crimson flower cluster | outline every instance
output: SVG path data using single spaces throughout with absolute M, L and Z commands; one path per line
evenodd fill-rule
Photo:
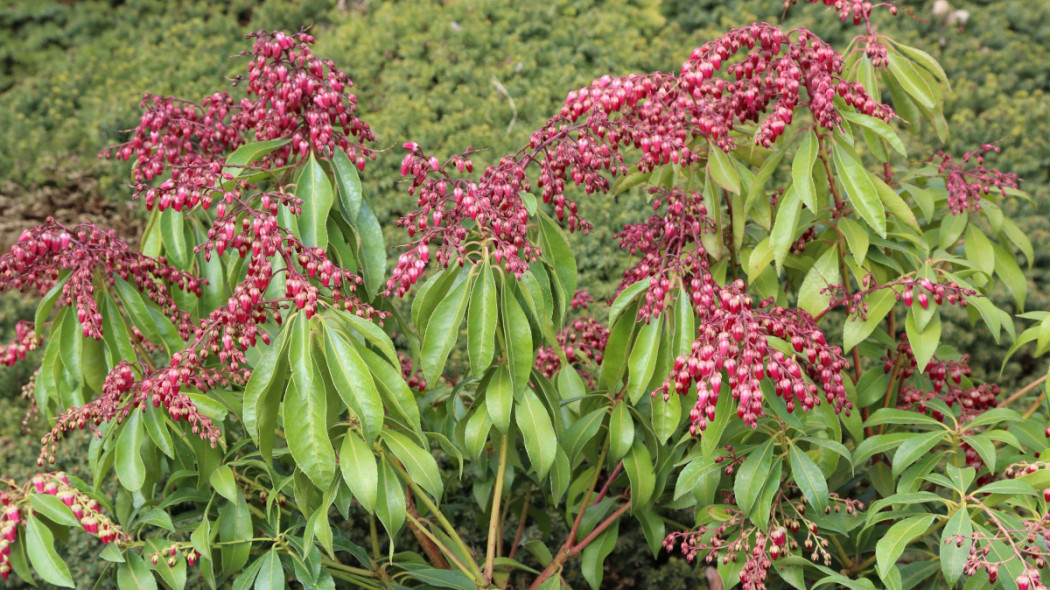
M 800 405 L 807 410 L 823 402 L 814 382 L 819 381 L 827 402 L 832 404 L 837 412 L 845 411 L 848 416 L 853 404 L 848 401 L 841 373 L 849 367 L 840 347 L 829 345 L 812 317 L 805 310 L 780 308 L 767 299 L 755 306 L 742 281 L 738 280 L 727 286 L 719 286 L 709 273 L 691 278 L 689 284 L 694 308 L 698 315 L 698 336 L 692 344 L 690 353 L 676 357 L 672 373 L 652 395 L 662 394 L 665 400 L 674 392 L 685 396 L 693 384 L 698 397 L 690 413 L 690 432 L 696 436 L 714 419 L 718 400 L 722 394 L 723 374 L 728 378 L 729 393 L 738 404 L 737 415 L 755 429 L 759 417 L 764 415 L 761 382 L 768 376 L 774 386 L 776 394 L 785 400 L 788 412 Z M 772 337 L 789 343 L 796 353 L 804 355 L 807 360 L 804 370 L 795 355 L 771 344 Z
M 0 365 L 12 366 L 17 362 L 24 359 L 28 352 L 36 349 L 42 341 L 36 336 L 33 322 L 27 321 L 20 321 L 15 325 L 16 335 L 15 340 L 10 344 L 0 346 Z
M 899 407 L 926 413 L 931 411 L 926 404 L 930 400 L 939 399 L 949 407 L 959 406 L 964 420 L 972 419 L 987 410 L 996 407 L 1000 390 L 998 384 L 990 383 L 970 384 L 969 380 L 973 372 L 969 364 L 970 355 L 963 355 L 960 360 L 941 360 L 934 356 L 923 373 L 929 380 L 933 390 L 911 386 L 902 386 Z M 909 343 L 905 340 L 899 344 L 898 354 L 903 355 L 901 363 L 901 375 L 902 379 L 913 375 L 916 369 L 916 362 Z M 931 414 L 938 419 L 944 418 L 934 409 Z M 967 386 L 963 385 L 963 378 L 967 379 Z M 892 372 L 892 361 L 887 368 Z
M 67 476 L 62 472 L 38 473 L 26 484 L 19 486 L 9 480 L 4 482 L 9 489 L 0 494 L 0 563 L 0 578 L 6 580 L 12 571 L 9 559 L 11 545 L 16 541 L 18 526 L 25 526 L 24 516 L 29 509 L 30 498 L 33 493 L 55 496 L 71 510 L 85 532 L 96 537 L 104 544 L 114 543 L 118 545 L 130 540 L 129 536 L 125 533 L 102 512 L 99 504 L 88 496 L 71 485 Z
M 111 231 L 104 231 L 90 224 L 82 224 L 69 228 L 48 217 L 45 223 L 23 232 L 9 253 L 0 256 L 0 292 L 9 290 L 30 291 L 43 295 L 59 280 L 64 280 L 59 304 L 77 307 L 77 317 L 85 337 L 102 339 L 102 319 L 95 296 L 96 286 L 111 288 L 118 277 L 133 284 L 168 316 L 185 339 L 193 330 L 190 315 L 178 308 L 166 285 L 201 296 L 201 287 L 207 282 L 167 264 L 164 259 L 154 259 L 133 251 Z M 95 284 L 96 275 L 102 277 L 100 286 Z M 68 273 L 68 278 L 60 279 L 61 273 Z
M 530 136 L 530 144 L 486 170 L 476 182 L 450 178 L 450 168 L 469 169 L 468 151 L 445 163 L 424 153 L 415 142 L 404 145 L 409 152 L 402 165 L 402 175 L 411 177 L 410 195 L 418 191 L 418 209 L 398 222 L 417 238 L 400 258 L 387 291 L 401 297 L 418 278 L 429 259 L 434 241 L 439 264 L 463 263 L 473 241 L 486 245 L 518 277 L 541 252 L 527 241 L 528 210 L 521 195 L 533 190 L 525 171 L 533 163 L 539 168 L 536 186 L 544 202 L 552 204 L 558 219 L 567 220 L 570 231 L 590 229 L 589 223 L 579 217 L 577 204 L 566 197 L 566 187 L 573 183 L 589 194 L 609 192 L 612 176 L 624 175 L 632 168 L 645 173 L 662 164 L 698 162 L 699 156 L 688 144 L 698 138 L 707 139 L 726 152 L 736 145 L 730 134 L 739 123 L 757 122 L 769 110 L 774 111 L 762 120 L 753 141 L 767 147 L 782 134 L 799 106 L 807 106 L 817 123 L 829 129 L 842 122 L 831 99 L 837 94 L 859 111 L 889 121 L 893 110 L 869 96 L 859 84 L 840 80 L 843 58 L 807 29 L 785 32 L 770 24 L 752 24 L 696 49 L 677 76 L 660 73 L 599 78 L 586 88 L 570 92 L 560 112 Z M 624 152 L 632 147 L 641 153 L 629 165 Z
M 248 183 L 226 183 L 226 191 L 217 190 L 220 182 L 232 179 L 234 175 L 225 165 L 229 152 L 249 141 L 287 140 L 286 144 L 263 157 L 252 166 L 262 170 L 274 170 L 311 151 L 331 156 L 335 148 L 342 148 L 361 170 L 374 153 L 360 143 L 374 140 L 374 133 L 356 114 L 357 97 L 349 91 L 354 82 L 330 60 L 322 60 L 310 52 L 313 36 L 303 31 L 295 35 L 261 31 L 248 36 L 254 39 L 252 50 L 241 53 L 251 57 L 246 88 L 248 96 L 237 102 L 226 92 L 218 92 L 196 103 L 170 97 L 145 96 L 142 102 L 143 115 L 131 141 L 102 151 L 101 157 L 136 158 L 134 170 L 136 196 L 144 196 L 148 208 L 158 205 L 162 211 L 170 206 L 178 211 L 201 204 L 207 210 L 219 194 L 227 204 L 238 198 Z M 148 183 L 170 171 L 170 177 L 155 188 Z
M 586 368 L 594 368 L 601 364 L 609 335 L 608 329 L 590 316 L 574 320 L 556 335 L 557 342 L 568 363 L 580 369 L 581 375 L 593 386 L 595 378 Z M 541 346 L 538 351 L 535 366 L 545 377 L 552 378 L 562 367 L 561 360 L 553 347 Z
M 427 388 L 427 381 L 423 375 L 422 370 L 415 369 L 413 359 L 409 356 L 399 351 L 398 357 L 401 368 L 402 376 L 410 388 L 418 392 L 424 392 Z
M 984 167 L 984 154 L 991 152 L 1000 152 L 1001 148 L 991 144 L 984 144 L 974 151 L 965 153 L 962 157 L 962 164 L 957 163 L 951 155 L 941 151 L 936 152 L 931 159 L 938 160 L 938 171 L 944 178 L 947 191 L 949 208 L 956 215 L 969 211 L 975 212 L 980 210 L 982 196 L 996 189 L 1005 197 L 1008 188 L 1018 188 L 1019 178 L 1017 174 L 998 171 Z M 969 168 L 963 167 L 973 159 L 977 164 Z
M 888 66 L 888 51 L 880 36 L 876 35 L 870 21 L 873 9 L 877 7 L 887 7 L 891 15 L 896 15 L 898 10 L 892 1 L 872 2 L 868 0 L 807 0 L 812 3 L 821 3 L 834 9 L 843 22 L 851 21 L 855 25 L 865 24 L 866 34 L 862 36 L 867 57 L 872 60 L 874 66 L 878 68 Z M 784 7 L 785 11 L 799 0 L 784 0 Z
M 850 292 L 846 285 L 830 285 L 820 291 L 831 295 L 828 309 L 844 306 L 852 321 L 865 319 L 868 309 L 866 297 L 877 290 L 892 289 L 896 300 L 910 307 L 917 303 L 923 309 L 928 309 L 931 301 L 938 305 L 959 305 L 964 308 L 968 306 L 967 298 L 977 296 L 978 291 L 963 287 L 954 281 L 934 282 L 927 278 L 916 279 L 909 276 L 904 277 L 897 281 L 881 284 L 877 282 L 874 276 L 869 274 L 861 280 L 861 290 Z

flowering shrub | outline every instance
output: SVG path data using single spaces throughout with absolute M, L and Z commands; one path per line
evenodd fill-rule
M 1031 261 L 1033 246 L 998 206 L 1003 198 L 1021 196 L 1015 176 L 984 167 L 983 155 L 967 170 L 947 155 L 911 158 L 898 132 L 907 111 L 941 123 L 946 76 L 926 53 L 874 34 L 869 2 L 828 1 L 842 18 L 866 25 L 857 45 L 841 54 L 810 31 L 751 24 L 695 49 L 678 73 L 605 77 L 574 93 L 527 145 L 475 173 L 472 148 L 443 159 L 408 140 L 400 172 L 419 207 L 398 222 L 408 236 L 388 277 L 383 234 L 360 180 L 376 150 L 346 73 L 312 53 L 310 33 L 254 33 L 242 98 L 219 92 L 201 101 L 149 96 L 132 139 L 103 153 L 134 162 L 134 191 L 151 213 L 139 252 L 99 228 L 48 223 L 28 231 L 0 262 L 0 286 L 40 294 L 37 316 L 2 353 L 7 365 L 43 345 L 43 364 L 32 385 L 37 411 L 52 419 L 31 481 L 2 480 L 0 574 L 69 587 L 76 582 L 52 545 L 72 528 L 96 537 L 119 585 L 182 588 L 192 574 L 211 586 L 304 587 L 562 588 L 576 557 L 585 580 L 597 589 L 624 519 L 637 519 L 651 552 L 679 552 L 725 586 L 887 588 L 942 586 L 1040 588 L 1046 564 L 1049 429 L 1034 420 L 1042 400 L 1018 413 L 1045 378 L 1002 400 L 995 385 L 975 381 L 966 357 L 941 340 L 942 312 L 956 306 L 999 338 L 1050 348 L 1050 314 L 1022 314 L 1040 323 L 1017 335 L 1012 317 L 983 296 L 1001 282 L 1023 307 L 1027 285 L 1014 250 Z M 597 305 L 583 290 L 567 232 L 590 230 L 577 202 L 647 186 L 654 212 L 616 235 L 634 259 L 603 316 L 583 315 Z M 75 430 L 90 430 L 89 483 L 49 468 Z M 117 480 L 116 498 L 105 497 L 97 484 Z

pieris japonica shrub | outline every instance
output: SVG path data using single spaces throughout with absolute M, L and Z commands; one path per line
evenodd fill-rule
M 49 222 L 27 231 L 0 261 L 0 286 L 40 295 L 38 312 L 0 352 L 6 365 L 44 347 L 31 395 L 51 429 L 40 434 L 39 473 L 27 481 L 1 480 L 0 575 L 62 586 L 81 585 L 55 550 L 56 537 L 93 536 L 110 581 L 122 586 L 183 588 L 191 579 L 214 587 L 561 588 L 571 567 L 596 589 L 624 522 L 635 518 L 652 554 L 674 553 L 695 564 L 697 581 L 718 578 L 723 587 L 1043 588 L 1049 533 L 1050 474 L 1042 376 L 1010 396 L 972 374 L 966 353 L 941 340 L 942 323 L 966 318 L 1005 345 L 1050 348 L 1050 316 L 1040 311 L 1019 316 L 1039 323 L 1016 335 L 1013 317 L 983 296 L 1002 283 L 1023 309 L 1027 284 L 1017 254 L 1031 262 L 1034 247 L 999 205 L 1020 196 L 1017 176 L 990 167 L 991 143 L 964 154 L 911 154 L 901 137 L 924 125 L 946 137 L 942 105 L 950 83 L 930 55 L 877 34 L 870 12 L 895 7 L 851 0 L 823 1 L 860 29 L 852 45 L 834 49 L 809 30 L 751 23 L 697 47 L 676 72 L 607 77 L 568 94 L 563 107 L 518 150 L 483 164 L 474 149 L 438 156 L 421 145 L 379 146 L 358 108 L 355 85 L 337 65 L 313 54 L 310 33 L 254 33 L 236 88 L 195 100 L 147 95 L 130 140 L 103 153 L 134 163 L 133 193 L 151 213 L 137 249 L 100 227 Z M 652 206 L 615 235 L 632 260 L 612 301 L 592 300 L 567 235 L 591 229 L 576 203 L 643 190 Z M 399 174 L 369 166 L 378 149 L 403 149 L 402 185 L 418 207 L 398 222 L 406 243 L 387 250 L 371 196 L 362 194 L 360 174 Z M 78 436 L 90 438 L 83 479 L 48 468 Z

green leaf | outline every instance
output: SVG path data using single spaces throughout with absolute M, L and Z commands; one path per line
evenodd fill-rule
M 839 220 L 838 228 L 845 237 L 850 251 L 858 265 L 863 265 L 865 260 L 870 243 L 868 231 L 857 222 L 849 218 L 843 218 Z
M 290 142 L 290 137 L 272 140 L 247 143 L 238 148 L 226 158 L 226 164 L 223 169 L 223 174 L 231 174 L 235 179 L 241 177 L 253 177 L 252 171 L 244 168 L 258 161 L 265 156 Z M 224 180 L 222 185 L 227 187 L 231 180 Z
M 358 172 L 356 168 L 342 148 L 336 148 L 330 161 L 337 190 L 341 214 L 348 224 L 355 226 L 363 198 L 362 186 Z
M 342 442 L 339 459 L 340 469 L 343 479 L 354 496 L 365 510 L 370 513 L 375 512 L 379 485 L 378 470 L 375 457 L 366 443 L 354 432 L 348 430 Z
M 920 234 L 923 232 L 913 211 L 900 194 L 889 186 L 878 176 L 869 172 L 869 179 L 875 187 L 880 200 L 886 211 L 890 212 L 898 221 L 911 228 Z
M 1015 479 L 1013 480 L 1003 480 L 995 481 L 980 488 L 973 493 L 973 495 L 986 494 L 1020 495 L 1033 496 L 1037 495 L 1036 489 L 1029 484 L 1019 480 Z
M 920 458 L 926 455 L 949 434 L 945 429 L 923 433 L 915 433 L 901 443 L 893 457 L 892 464 L 892 474 L 894 478 Z
M 682 402 L 681 397 L 673 392 L 666 401 L 659 396 L 652 399 L 652 417 L 653 429 L 659 443 L 666 444 L 667 440 L 677 432 L 682 417 Z
M 252 538 L 253 531 L 251 514 L 243 495 L 238 491 L 237 501 L 226 503 L 219 511 L 218 523 L 220 546 L 222 570 L 228 574 L 241 570 L 248 561 L 251 550 L 251 543 L 247 540 Z
M 770 247 L 773 253 L 774 261 L 779 272 L 795 239 L 802 203 L 798 192 L 792 184 L 784 193 L 779 201 L 769 240 Z
M 338 309 L 332 309 L 333 317 L 347 324 L 350 329 L 360 335 L 369 344 L 383 354 L 389 363 L 399 366 L 399 358 L 395 347 L 391 339 L 380 326 L 369 320 L 359 317 L 354 314 Z
M 831 293 L 824 290 L 833 285 L 841 284 L 841 275 L 838 260 L 838 245 L 832 245 L 820 256 L 807 273 L 798 291 L 798 306 L 815 317 L 827 309 L 832 297 Z
M 183 212 L 169 208 L 160 214 L 160 226 L 165 255 L 169 262 L 179 268 L 185 269 L 190 267 L 190 253 L 184 232 L 186 223 Z
M 963 441 L 970 445 L 978 454 L 986 465 L 990 473 L 996 473 L 997 455 L 994 444 L 991 439 L 985 437 L 982 433 L 981 435 L 965 435 L 962 437 Z
M 45 581 L 56 586 L 74 588 L 75 586 L 68 567 L 55 550 L 54 538 L 50 529 L 31 514 L 26 515 L 25 533 L 27 554 L 35 572 Z
M 477 586 L 470 577 L 460 571 L 443 570 L 420 564 L 405 563 L 406 573 L 409 577 L 421 582 L 430 587 L 447 588 L 454 590 L 476 590 Z
M 825 477 L 814 461 L 803 451 L 795 445 L 791 445 L 789 451 L 790 463 L 794 480 L 811 505 L 821 512 L 827 507 L 829 491 Z
M 479 377 L 491 363 L 495 352 L 495 334 L 498 315 L 497 311 L 496 288 L 492 269 L 482 266 L 471 295 L 468 312 L 468 349 L 471 372 Z
M 869 294 L 866 299 L 868 307 L 866 318 L 862 320 L 857 318 L 847 319 L 843 327 L 844 345 L 844 352 L 848 352 L 869 337 L 892 310 L 897 302 L 892 289 L 882 289 Z
M 793 184 L 802 202 L 812 211 L 817 211 L 816 188 L 812 176 L 819 150 L 819 142 L 815 133 L 811 129 L 802 139 L 798 150 L 792 163 L 792 176 Z
M 332 382 L 340 397 L 349 409 L 357 416 L 360 421 L 365 439 L 369 442 L 374 441 L 382 428 L 385 414 L 381 397 L 368 366 L 356 350 L 352 343 L 337 331 L 325 324 L 324 329 L 325 357 Z
M 133 409 L 123 423 L 121 432 L 118 438 L 115 454 L 115 469 L 121 484 L 129 491 L 136 491 L 141 489 L 146 477 L 146 466 L 141 456 L 141 451 L 144 440 L 144 427 L 142 423 L 142 411 Z
M 80 522 L 69 507 L 62 501 L 57 498 L 57 496 L 44 493 L 34 493 L 29 496 L 31 508 L 37 513 L 60 525 L 74 527 L 80 527 Z
M 967 509 L 965 505 L 957 508 L 942 530 L 939 559 L 943 576 L 950 586 L 954 587 L 961 576 L 973 542 L 970 537 L 973 531 L 972 523 Z M 955 537 L 959 535 L 963 536 L 963 543 L 957 547 Z
M 281 395 L 286 389 L 288 366 L 288 356 L 285 346 L 292 327 L 287 327 L 276 335 L 276 341 L 264 350 L 245 387 L 242 406 L 243 410 L 242 421 L 248 433 L 257 444 L 263 457 L 268 460 L 271 455 L 272 443 L 277 421 Z
M 623 458 L 624 470 L 627 474 L 631 485 L 631 500 L 632 510 L 636 512 L 649 503 L 652 498 L 655 488 L 656 477 L 651 455 L 647 447 L 639 440 Z
M 923 372 L 936 352 L 941 336 L 941 322 L 939 313 L 935 313 L 925 328 L 920 331 L 916 326 L 916 314 L 919 306 L 912 307 L 907 315 L 905 329 L 917 362 L 917 368 L 919 372 Z
M 564 433 L 562 437 L 562 442 L 571 465 L 575 466 L 576 460 L 587 444 L 596 436 L 607 413 L 606 407 L 601 407 L 575 420 Z
M 876 568 L 881 578 L 885 581 L 889 576 L 891 570 L 895 568 L 898 559 L 903 553 L 907 547 L 915 538 L 924 533 L 936 517 L 932 515 L 919 515 L 904 519 L 891 526 L 877 543 L 876 548 Z
M 608 326 L 614 326 L 620 316 L 634 301 L 639 295 L 650 287 L 650 282 L 647 278 L 629 285 L 615 298 L 612 304 L 609 308 L 609 313 L 607 323 Z
M 254 590 L 278 590 L 286 588 L 285 575 L 283 567 L 280 560 L 280 556 L 276 548 L 272 548 L 260 559 L 261 564 L 257 575 L 255 579 Z
M 715 182 L 723 188 L 734 193 L 740 193 L 740 179 L 733 165 L 731 156 L 724 152 L 716 145 L 712 142 L 708 142 L 708 152 L 707 169 L 708 173 Z
M 327 249 L 328 241 L 327 226 L 326 222 L 334 201 L 334 196 L 332 187 L 322 167 L 311 152 L 310 157 L 301 170 L 296 182 L 295 195 L 302 200 L 302 210 L 298 217 L 299 236 L 305 246 Z
M 1019 311 L 1024 309 L 1027 291 L 1027 279 L 1017 263 L 1015 254 L 998 244 L 993 244 L 996 259 L 995 272 L 1003 282 L 1013 296 Z
M 414 483 L 419 485 L 436 499 L 440 499 L 443 493 L 443 485 L 439 468 L 436 461 L 428 449 L 422 448 L 408 437 L 394 430 L 388 429 L 383 431 L 383 440 L 394 455 L 403 464 Z
M 233 473 L 230 467 L 226 465 L 222 465 L 209 475 L 209 482 L 213 489 L 220 495 L 230 501 L 236 501 L 237 493 L 237 488 Z
M 612 412 L 609 429 L 610 430 L 609 457 L 611 461 L 616 462 L 623 458 L 632 447 L 635 436 L 635 428 L 632 416 L 626 404 L 622 402 L 616 405 Z
M 835 141 L 833 149 L 835 164 L 839 178 L 845 187 L 849 201 L 860 216 L 880 237 L 885 238 L 887 229 L 884 208 L 876 187 L 868 172 L 857 158 Z
M 474 409 L 464 428 L 463 438 L 467 451 L 472 458 L 479 460 L 484 449 L 492 423 L 488 415 L 486 407 L 486 401 L 483 399 L 474 405 Z
M 504 279 L 501 296 L 502 306 L 500 310 L 506 348 L 507 359 L 516 398 L 527 387 L 534 360 L 532 332 L 528 318 L 512 291 L 512 287 L 509 279 Z
M 846 110 L 839 110 L 838 113 L 845 119 L 855 124 L 863 127 L 873 132 L 884 140 L 896 151 L 901 155 L 907 157 L 907 151 L 902 141 L 895 131 L 886 123 L 875 117 L 852 111 Z
M 421 353 L 421 367 L 425 378 L 429 384 L 436 384 L 445 366 L 447 359 L 459 336 L 459 329 L 464 317 L 469 297 L 469 288 L 473 278 L 473 273 L 469 279 L 458 284 L 450 291 L 438 305 L 425 328 Z
M 926 109 L 933 110 L 937 107 L 934 92 L 911 63 L 897 52 L 892 51 L 888 52 L 888 63 L 889 71 L 904 90 L 910 96 L 920 105 Z
M 578 275 L 577 263 L 571 247 L 562 229 L 547 215 L 539 215 L 541 246 L 544 258 L 549 261 L 554 270 L 555 277 L 562 286 L 566 297 L 571 300 L 575 293 L 577 287 Z
M 406 502 L 404 489 L 394 470 L 384 460 L 379 471 L 379 492 L 376 504 L 376 513 L 392 539 L 403 525 L 406 518 Z
M 628 379 L 627 394 L 632 404 L 637 404 L 644 393 L 649 393 L 645 390 L 651 380 L 656 367 L 656 362 L 659 346 L 659 341 L 663 325 L 662 316 L 652 318 L 648 324 L 644 324 L 638 331 L 628 362 Z
M 767 440 L 749 452 L 747 457 L 741 465 L 734 481 L 734 490 L 738 505 L 744 514 L 750 514 L 757 499 L 762 490 L 762 486 L 770 472 L 772 462 L 774 439 L 769 437 Z
M 297 313 L 292 321 L 289 352 L 292 375 L 288 384 L 283 407 L 283 419 L 288 447 L 298 466 L 317 487 L 323 490 L 328 489 L 335 475 L 335 454 L 327 432 L 327 395 L 324 382 L 313 356 L 313 348 L 311 344 L 311 322 L 303 313 Z
M 531 389 L 526 389 L 516 404 L 515 413 L 515 421 L 522 433 L 526 450 L 535 472 L 541 481 L 545 478 L 554 460 L 558 446 L 557 437 L 546 410 L 542 402 Z
M 494 371 L 485 388 L 485 406 L 491 423 L 501 433 L 506 433 L 509 428 L 514 400 L 514 389 L 511 377 L 510 371 L 505 364 L 500 364 Z
M 127 560 L 117 566 L 117 584 L 119 588 L 124 589 L 149 590 L 156 590 L 158 586 L 154 577 L 149 568 L 140 556 L 135 551 L 129 551 L 127 555 Z
M 619 532 L 619 520 L 617 520 L 584 548 L 581 557 L 581 569 L 584 577 L 593 590 L 598 590 L 601 586 L 604 571 L 602 566 L 605 560 L 615 547 Z

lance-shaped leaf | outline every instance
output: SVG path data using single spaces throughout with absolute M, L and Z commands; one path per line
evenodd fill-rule
M 325 324 L 324 329 L 325 357 L 332 382 L 339 396 L 347 406 L 360 420 L 366 442 L 373 442 L 383 427 L 384 411 L 382 400 L 368 367 L 353 345 L 342 334 Z
M 123 563 L 118 564 L 117 571 L 117 580 L 119 588 L 123 588 L 139 590 L 154 590 L 158 587 L 155 579 L 149 568 L 141 557 L 135 551 L 129 551 L 127 555 L 127 560 Z
M 328 489 L 335 474 L 335 454 L 327 432 L 327 396 L 325 385 L 313 356 L 313 349 L 310 341 L 311 321 L 299 312 L 293 321 L 289 350 L 291 374 L 283 406 L 283 419 L 288 447 L 298 466 L 317 487 L 323 490 Z
M 635 436 L 635 427 L 632 416 L 626 404 L 621 402 L 613 410 L 610 420 L 610 436 L 609 457 L 611 461 L 619 461 L 631 449 Z
M 510 421 L 514 400 L 514 388 L 510 372 L 505 363 L 496 367 L 491 377 L 487 382 L 484 390 L 485 396 L 485 407 L 492 425 L 501 433 L 506 433 L 510 425 Z
M 502 284 L 503 288 L 501 295 L 502 306 L 501 310 L 502 327 L 506 346 L 507 362 L 510 370 L 514 391 L 516 398 L 526 388 L 534 360 L 532 332 L 528 318 L 512 291 L 512 285 L 509 280 L 505 279 Z
M 286 345 L 291 327 L 286 327 L 276 336 L 276 340 L 264 352 L 257 366 L 253 370 L 244 390 L 242 421 L 248 433 L 256 442 L 264 458 L 269 459 L 271 455 L 272 445 L 279 409 L 281 396 L 286 389 L 288 368 L 288 356 Z
M 439 468 L 436 461 L 428 449 L 422 448 L 412 439 L 394 430 L 388 429 L 383 432 L 383 441 L 393 454 L 403 464 L 414 483 L 419 485 L 436 499 L 440 499 L 443 492 L 443 485 Z
M 876 568 L 880 577 L 885 580 L 889 577 L 890 571 L 896 567 L 897 561 L 912 540 L 923 535 L 936 516 L 929 514 L 909 517 L 894 524 L 879 540 L 876 546 Z
M 639 440 L 623 458 L 624 470 L 628 475 L 631 486 L 631 498 L 632 510 L 636 512 L 649 503 L 652 498 L 655 488 L 656 476 L 651 454 L 645 445 Z
M 868 172 L 854 154 L 842 146 L 836 141 L 833 148 L 835 164 L 839 179 L 845 187 L 849 201 L 860 216 L 881 237 L 886 238 L 887 226 L 884 207 L 876 186 L 872 181 Z
M 769 244 L 772 251 L 777 270 L 780 271 L 791 247 L 794 242 L 802 205 L 799 193 L 792 185 L 785 192 L 779 201 L 769 240 Z
M 479 377 L 491 363 L 495 352 L 497 313 L 496 287 L 492 269 L 482 266 L 478 277 L 471 293 L 468 314 L 468 349 L 471 372 Z
M 438 305 L 425 328 L 421 353 L 421 366 L 424 377 L 430 385 L 436 383 L 454 346 L 459 335 L 459 330 L 466 311 L 473 274 L 471 278 L 456 285 Z
M 811 129 L 802 139 L 792 164 L 792 177 L 795 189 L 798 193 L 801 200 L 812 212 L 817 210 L 816 188 L 813 178 L 813 169 L 816 162 L 819 150 L 819 142 L 815 134 Z
M 541 480 L 545 478 L 555 458 L 558 446 L 557 437 L 546 409 L 543 403 L 531 389 L 526 389 L 516 404 L 515 413 L 516 423 L 521 431 L 524 439 L 526 451 L 532 464 L 533 469 Z
M 53 534 L 49 528 L 31 514 L 26 517 L 25 536 L 27 553 L 34 570 L 44 581 L 57 586 L 73 588 L 75 587 L 68 567 L 55 550 Z
M 355 246 L 367 292 L 374 297 L 383 283 L 386 266 L 386 251 L 384 237 L 373 206 L 363 191 L 358 171 L 341 148 L 337 148 L 331 160 L 336 184 L 339 194 L 340 211 L 344 219 L 357 232 L 358 242 Z
M 142 415 L 142 411 L 134 409 L 123 423 L 121 432 L 117 440 L 115 463 L 116 471 L 121 484 L 129 491 L 138 491 L 142 486 L 146 477 L 146 466 L 141 455 L 142 446 L 144 442 L 144 429 Z
M 392 539 L 403 525 L 407 514 L 405 494 L 404 488 L 393 468 L 384 460 L 379 471 L 379 493 L 376 503 L 376 514 L 388 532 Z
M 327 227 L 326 222 L 334 201 L 334 196 L 332 187 L 323 169 L 312 154 L 301 170 L 296 182 L 295 195 L 302 200 L 302 211 L 298 218 L 299 235 L 303 242 L 307 246 L 327 249 L 328 241 Z
M 819 511 L 823 511 L 827 505 L 829 492 L 826 479 L 817 464 L 799 447 L 791 445 L 789 453 L 792 475 L 796 483 L 811 505 Z
M 375 511 L 379 486 L 379 475 L 375 456 L 367 444 L 354 432 L 348 430 L 341 445 L 339 461 L 342 477 L 354 496 L 365 510 L 371 513 Z
M 627 393 L 631 403 L 637 404 L 644 393 L 649 393 L 645 390 L 655 371 L 660 341 L 660 337 L 664 324 L 662 315 L 653 319 L 638 330 L 628 362 L 628 380 Z

